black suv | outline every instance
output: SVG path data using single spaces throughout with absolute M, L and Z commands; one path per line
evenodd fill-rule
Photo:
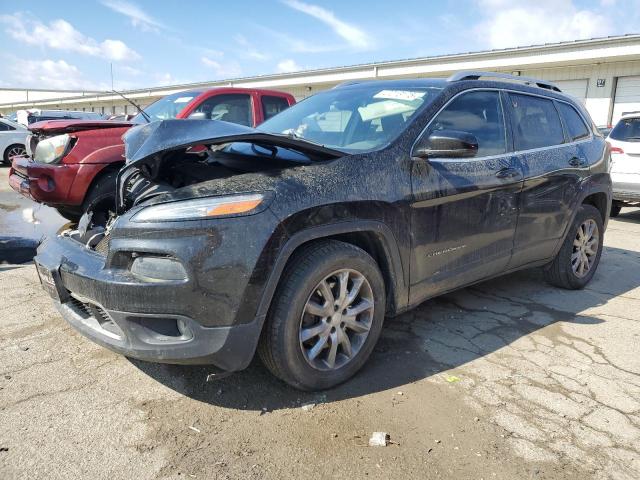
M 81 333 L 110 349 L 135 358 L 166 363 L 208 363 L 228 372 L 246 368 L 257 350 L 264 363 L 277 376 L 295 387 L 312 390 L 331 387 L 349 378 L 362 367 L 378 340 L 385 316 L 391 317 L 437 295 L 522 268 L 543 267 L 549 282 L 568 289 L 581 289 L 591 280 L 599 263 L 611 199 L 608 146 L 582 105 L 548 82 L 483 72 L 462 72 L 449 78 L 347 83 L 304 100 L 254 129 L 218 121 L 166 120 L 136 127 L 125 134 L 126 164 L 118 176 L 117 206 L 107 227 L 93 226 L 88 213 L 76 228 L 64 230 L 41 245 L 35 260 L 44 288 L 53 296 L 62 315 Z

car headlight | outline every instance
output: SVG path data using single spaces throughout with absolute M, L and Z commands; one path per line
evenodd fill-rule
M 245 194 L 219 197 L 213 197 L 167 203 L 149 206 L 142 209 L 131 218 L 132 222 L 151 222 L 193 220 L 212 218 L 244 215 L 257 212 L 264 199 L 263 194 Z
M 42 140 L 37 145 L 33 157 L 34 161 L 44 163 L 55 163 L 63 157 L 66 151 L 70 141 L 70 136 L 67 134 L 52 137 Z

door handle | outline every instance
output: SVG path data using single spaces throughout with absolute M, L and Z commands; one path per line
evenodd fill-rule
M 517 177 L 520 175 L 520 171 L 518 169 L 512 168 L 504 168 L 496 172 L 495 176 L 500 179 L 508 179 L 512 178 Z
M 568 161 L 569 165 L 576 167 L 584 166 L 586 164 L 585 160 L 582 159 L 578 157 L 573 157 Z

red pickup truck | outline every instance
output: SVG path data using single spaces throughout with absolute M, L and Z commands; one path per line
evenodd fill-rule
M 9 183 L 13 189 L 29 198 L 56 208 L 61 215 L 76 222 L 85 211 L 93 211 L 95 223 L 97 215 L 107 216 L 115 201 L 115 181 L 117 173 L 124 163 L 124 147 L 121 137 L 133 125 L 148 122 L 144 115 L 139 114 L 129 122 L 80 120 L 56 120 L 39 122 L 30 125 L 31 135 L 27 144 L 28 155 L 14 157 L 9 174 Z M 184 91 L 166 96 L 147 107 L 144 112 L 151 121 L 174 118 L 187 119 L 220 120 L 254 127 L 295 103 L 294 97 L 287 93 L 258 89 L 224 88 Z

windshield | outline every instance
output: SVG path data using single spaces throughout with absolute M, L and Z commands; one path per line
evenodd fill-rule
M 416 112 L 431 102 L 442 89 L 433 87 L 389 88 L 379 85 L 363 85 L 359 87 L 341 88 L 329 90 L 319 93 L 287 109 L 260 125 L 257 129 L 270 133 L 283 134 L 301 138 L 334 149 L 354 153 L 379 149 L 397 137 L 406 127 L 414 117 Z
M 189 102 L 202 93 L 201 91 L 190 91 L 186 92 L 181 92 L 163 97 L 150 105 L 143 110 L 149 116 L 151 121 L 173 119 L 180 113 Z M 139 113 L 131 120 L 135 123 L 147 123 L 147 120 Z
M 625 118 L 620 120 L 613 129 L 610 134 L 610 138 L 621 141 L 640 141 L 640 118 Z

